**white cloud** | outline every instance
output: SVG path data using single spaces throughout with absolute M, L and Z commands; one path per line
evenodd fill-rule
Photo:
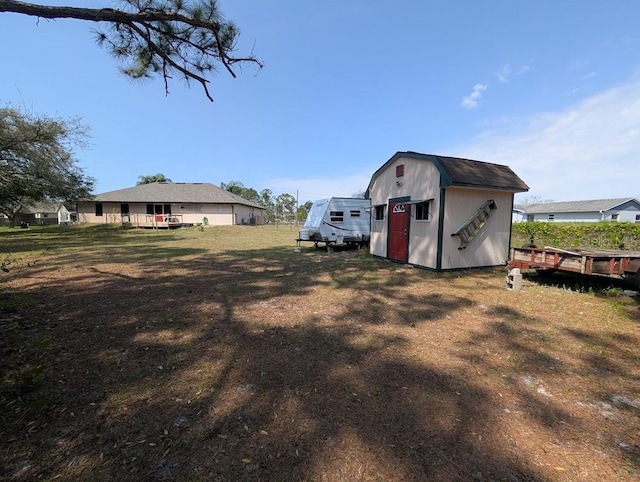
M 462 99 L 461 106 L 468 109 L 476 108 L 478 106 L 478 102 L 482 95 L 484 91 L 486 91 L 488 87 L 486 85 L 478 83 L 473 88 L 472 93 Z
M 635 80 L 584 99 L 564 111 L 536 114 L 528 118 L 506 120 L 484 132 L 468 145 L 458 147 L 452 154 L 509 165 L 530 187 L 530 194 L 556 200 L 573 200 L 631 196 L 640 198 L 640 81 Z
M 532 69 L 531 68 L 529 65 L 524 65 L 520 67 L 517 72 L 518 75 L 522 75 Z
M 509 82 L 512 73 L 512 69 L 510 65 L 506 64 L 495 74 L 498 81 L 502 83 L 506 83 Z

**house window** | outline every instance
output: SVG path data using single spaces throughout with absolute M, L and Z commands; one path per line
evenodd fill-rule
M 191 212 L 202 212 L 202 206 L 198 205 L 184 205 L 179 208 L 182 210 L 183 210 Z
M 121 206 L 121 214 L 129 214 L 130 212 L 129 208 L 129 204 L 125 203 L 122 203 Z
M 384 220 L 385 206 L 384 204 L 382 205 L 375 206 L 375 220 L 380 221 L 380 220 Z
M 344 212 L 342 211 L 330 211 L 330 220 L 333 222 L 343 222 L 344 220 Z
M 611 219 L 613 221 L 618 221 L 619 217 L 619 214 L 612 214 Z
M 103 216 L 103 207 L 102 203 L 96 203 L 95 206 L 95 215 L 98 216 Z
M 415 203 L 415 220 L 428 221 L 431 219 L 430 212 L 430 201 L 423 201 L 425 202 Z
M 146 207 L 146 214 L 149 215 L 153 215 L 154 213 L 154 205 L 152 204 L 147 204 Z
M 350 216 L 353 217 L 360 217 L 360 210 L 351 210 L 350 212 Z
M 635 223 L 640 223 L 640 214 L 636 214 L 635 217 Z
M 404 164 L 400 164 L 396 166 L 396 177 L 403 177 L 404 175 Z
M 555 217 L 555 215 L 553 214 L 549 214 L 548 216 L 548 220 L 551 221 L 553 221 Z

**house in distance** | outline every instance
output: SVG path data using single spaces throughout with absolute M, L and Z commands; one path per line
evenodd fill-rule
M 98 194 L 90 201 L 77 203 L 78 222 L 83 223 L 122 224 L 137 227 L 162 227 L 167 228 L 194 225 L 215 225 L 264 224 L 266 217 L 265 209 L 259 205 L 209 183 L 190 183 L 156 182 Z
M 509 256 L 513 204 L 515 193 L 528 191 L 528 186 L 507 166 L 467 159 L 409 152 L 397 152 L 373 174 L 366 192 L 366 197 L 370 198 L 372 215 L 370 250 L 373 255 L 394 261 L 441 271 L 446 270 L 504 265 Z
M 640 223 L 640 200 L 628 197 L 626 198 L 602 199 L 575 201 L 540 203 L 522 207 L 523 220 L 529 221 L 572 222 L 597 222 L 604 221 Z

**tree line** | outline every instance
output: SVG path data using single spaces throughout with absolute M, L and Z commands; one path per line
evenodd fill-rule
M 282 221 L 286 222 L 295 221 L 304 222 L 313 203 L 312 201 L 308 201 L 301 205 L 297 205 L 297 199 L 292 194 L 284 193 L 274 196 L 272 190 L 268 189 L 264 189 L 259 192 L 252 188 L 244 186 L 242 182 L 236 181 L 231 181 L 227 183 L 221 183 L 220 187 L 225 190 L 257 204 L 265 208 L 269 222 Z
M 0 108 L 0 213 L 8 218 L 13 226 L 18 215 L 25 209 L 41 202 L 63 202 L 72 205 L 75 201 L 91 199 L 95 180 L 84 172 L 78 165 L 75 149 L 85 144 L 89 130 L 76 119 L 66 119 L 38 116 L 9 107 Z M 269 188 L 258 191 L 238 181 L 222 182 L 221 188 L 265 208 L 268 221 L 304 221 L 311 206 L 311 200 L 298 207 L 297 200 L 292 194 L 284 193 L 276 195 Z M 155 182 L 172 182 L 163 173 L 138 176 L 137 185 Z

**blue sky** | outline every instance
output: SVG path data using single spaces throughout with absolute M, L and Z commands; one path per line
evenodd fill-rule
M 509 165 L 531 188 L 526 195 L 555 201 L 640 196 L 640 2 L 636 0 L 539 0 L 532 2 L 497 0 L 453 0 L 448 2 L 355 0 L 329 0 L 322 2 L 220 0 L 221 11 L 240 27 L 239 54 L 253 51 L 266 65 L 261 71 L 245 65 L 234 79 L 222 70 L 212 80 L 210 90 L 216 102 L 210 104 L 199 85 L 173 81 L 166 97 L 161 79 L 134 83 L 121 75 L 113 59 L 93 42 L 91 23 L 72 20 L 47 21 L 14 14 L 0 13 L 0 105 L 8 104 L 49 116 L 78 117 L 91 129 L 90 146 L 76 151 L 81 166 L 97 180 L 96 193 L 133 186 L 139 176 L 162 173 L 176 182 L 241 182 L 247 187 L 299 194 L 300 202 L 331 196 L 349 196 L 365 189 L 373 172 L 397 151 L 410 150 L 425 153 L 458 156 Z M 62 0 L 62 5 L 114 7 L 111 1 Z

